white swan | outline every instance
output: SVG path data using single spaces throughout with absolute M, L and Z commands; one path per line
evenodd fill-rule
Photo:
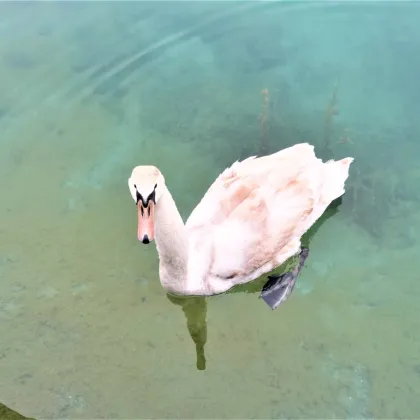
M 306 143 L 301 143 L 264 157 L 251 157 L 241 162 L 236 162 L 216 179 L 188 219 L 185 226 L 160 171 L 155 166 L 136 166 L 128 181 L 129 188 L 138 210 L 138 239 L 146 244 L 155 239 L 160 260 L 159 273 L 162 286 L 167 292 L 177 295 L 195 295 L 208 296 L 222 293 L 236 285 L 249 282 L 274 269 L 301 250 L 300 238 L 322 214 L 332 201 L 345 193 L 344 186 L 353 158 L 323 162 L 314 155 L 314 147 Z M 274 310 L 290 293 L 307 253 L 301 255 L 300 266 L 287 275 L 271 277 L 263 291 L 273 295 L 264 299 Z

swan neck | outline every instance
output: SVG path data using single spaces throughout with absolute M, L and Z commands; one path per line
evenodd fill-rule
M 188 238 L 185 226 L 181 216 L 179 213 L 174 200 L 168 189 L 166 187 L 156 206 L 155 211 L 155 239 L 160 261 L 160 266 L 159 271 L 161 283 L 167 291 L 178 294 L 182 294 L 185 287 L 188 255 Z

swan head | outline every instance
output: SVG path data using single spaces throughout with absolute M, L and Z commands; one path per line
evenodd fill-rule
M 151 242 L 154 238 L 154 215 L 155 207 L 164 191 L 165 183 L 164 178 L 159 169 L 153 166 L 136 166 L 133 170 L 128 182 L 129 189 L 132 197 L 136 204 L 138 215 L 138 230 L 137 234 L 138 238 L 142 243 L 147 244 Z

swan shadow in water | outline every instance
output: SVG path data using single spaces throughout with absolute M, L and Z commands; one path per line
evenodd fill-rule
M 183 297 L 166 294 L 169 301 L 175 305 L 180 306 L 186 318 L 188 331 L 196 347 L 196 366 L 198 370 L 206 370 L 205 345 L 207 341 L 207 324 L 206 320 L 207 310 L 207 299 L 212 297 L 193 296 L 195 297 Z M 328 208 L 312 227 L 302 236 L 302 247 L 309 247 L 311 241 L 320 227 L 325 221 L 339 212 L 339 207 L 342 202 L 342 196 L 332 202 Z M 267 273 L 265 275 L 249 283 L 235 286 L 224 294 L 241 293 L 261 293 L 262 288 L 267 281 Z

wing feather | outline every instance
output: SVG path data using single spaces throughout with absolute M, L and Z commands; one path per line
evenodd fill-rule
M 298 175 L 310 160 L 316 159 L 311 145 L 304 143 L 287 148 L 271 155 L 258 158 L 250 157 L 241 162 L 237 161 L 230 167 L 224 170 L 213 183 L 191 214 L 186 223 L 187 228 L 196 229 L 220 223 L 227 218 L 233 211 L 238 206 L 257 190 L 263 190 L 267 198 L 286 185 Z

